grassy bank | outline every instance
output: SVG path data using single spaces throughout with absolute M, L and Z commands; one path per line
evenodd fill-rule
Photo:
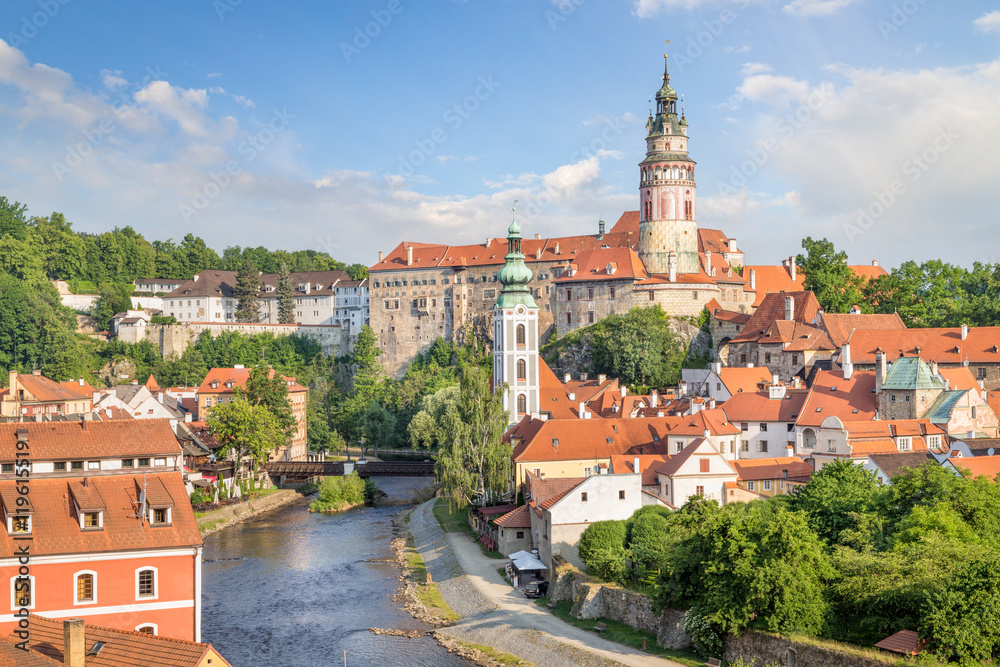
M 633 628 L 627 625 L 611 620 L 603 618 L 589 619 L 577 619 L 570 614 L 572 603 L 565 601 L 561 601 L 551 610 L 554 615 L 568 624 L 583 630 L 592 631 L 597 622 L 604 622 L 608 628 L 600 634 L 603 638 L 655 656 L 669 659 L 681 664 L 693 667 L 702 667 L 706 662 L 692 651 L 663 649 L 656 644 L 656 636 Z M 546 596 L 536 600 L 536 604 L 547 608 L 550 601 Z M 647 647 L 643 650 L 643 640 L 646 640 Z
M 504 555 L 496 551 L 489 550 L 479 542 L 478 537 L 470 525 L 468 519 L 468 509 L 456 510 L 451 509 L 446 498 L 438 498 L 435 502 L 432 512 L 444 533 L 465 533 L 475 542 L 479 545 L 483 553 L 488 557 L 496 559 L 504 559 Z
M 427 610 L 429 614 L 451 623 L 456 622 L 462 617 L 452 610 L 444 600 L 439 591 L 436 583 L 427 583 L 427 570 L 421 555 L 416 550 L 412 536 L 409 536 L 406 543 L 405 558 L 413 580 L 416 597 Z

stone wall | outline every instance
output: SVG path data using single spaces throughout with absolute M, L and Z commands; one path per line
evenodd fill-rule
M 883 667 L 888 664 L 893 664 L 898 658 L 887 654 L 883 657 L 869 657 L 833 647 L 825 647 L 793 641 L 779 636 L 754 632 L 748 632 L 738 637 L 730 636 L 725 639 L 724 661 L 733 662 L 741 658 L 749 664 L 769 667 L 775 665 L 782 667 Z
M 224 331 L 233 331 L 247 335 L 253 335 L 269 331 L 276 336 L 296 334 L 311 337 L 318 341 L 326 353 L 336 356 L 348 354 L 352 342 L 348 328 L 326 325 L 282 325 L 246 323 L 186 323 L 169 325 L 150 325 L 146 327 L 123 327 L 119 337 L 126 342 L 135 343 L 145 339 L 157 346 L 164 358 L 172 354 L 182 355 L 190 344 L 195 342 L 202 331 L 208 331 L 215 338 Z
M 210 529 L 211 533 L 262 513 L 273 510 L 286 504 L 296 501 L 302 497 L 297 491 L 289 489 L 282 489 L 261 498 L 228 506 L 205 515 L 196 520 L 200 530 L 204 526 L 217 524 Z
M 656 635 L 658 646 L 669 649 L 686 649 L 692 646 L 690 638 L 683 630 L 685 612 L 671 609 L 664 610 L 662 614 L 656 615 L 649 598 L 644 595 L 615 586 L 592 581 L 571 565 L 557 561 L 556 577 L 549 587 L 549 598 L 556 601 L 571 601 L 573 605 L 571 613 L 575 618 L 588 619 L 602 618 L 619 622 L 641 631 Z

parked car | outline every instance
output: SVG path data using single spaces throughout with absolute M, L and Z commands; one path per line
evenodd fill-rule
M 527 598 L 539 598 L 547 594 L 547 591 L 549 586 L 549 582 L 545 581 L 539 582 L 530 582 L 526 584 L 523 590 L 524 593 Z

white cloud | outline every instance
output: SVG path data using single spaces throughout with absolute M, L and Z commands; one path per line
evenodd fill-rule
M 223 73 L 208 73 L 206 78 L 214 78 L 221 77 Z
M 101 71 L 102 82 L 108 90 L 115 91 L 128 85 L 128 81 L 122 76 L 122 72 L 118 70 L 113 71 L 105 69 Z
M 723 52 L 727 55 L 741 55 L 749 52 L 751 49 L 750 45 L 744 45 L 741 47 L 729 46 L 724 48 Z
M 204 89 L 183 89 L 173 86 L 168 81 L 150 81 L 148 85 L 135 94 L 135 100 L 153 112 L 174 120 L 185 133 L 203 138 L 209 135 L 211 122 L 204 112 L 208 99 L 208 92 Z
M 456 161 L 467 162 L 465 163 L 472 162 L 478 160 L 478 156 L 467 156 L 463 157 L 452 155 L 439 155 L 435 156 L 438 161 L 442 163 Z
M 750 62 L 743 65 L 741 72 L 743 76 L 751 76 L 761 74 L 770 73 L 774 71 L 772 67 L 763 63 Z
M 847 6 L 861 1 L 859 0 L 791 0 L 793 1 L 783 7 L 783 11 L 794 15 L 810 17 L 830 16 Z
M 635 0 L 635 14 L 641 18 L 651 18 L 659 15 L 661 11 L 667 10 L 682 9 L 690 10 L 709 3 L 713 0 Z
M 994 10 L 994 11 L 987 13 L 972 22 L 978 31 L 985 32 L 1000 32 L 1000 10 Z
M 777 104 L 782 104 L 790 100 L 798 102 L 805 100 L 809 93 L 810 87 L 808 82 L 795 79 L 784 75 L 764 74 L 753 74 L 746 77 L 738 91 L 740 99 Z

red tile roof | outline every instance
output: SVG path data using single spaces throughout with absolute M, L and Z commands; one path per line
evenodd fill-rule
M 609 280 L 642 280 L 649 276 L 635 251 L 630 248 L 597 248 L 580 252 L 570 263 L 570 270 L 565 272 L 559 277 L 552 282 L 558 284 L 586 281 Z
M 0 424 L 0 461 L 10 462 L 16 459 L 17 430 L 26 428 L 33 461 L 53 461 L 90 458 L 126 458 L 131 457 L 181 454 L 180 446 L 167 419 L 151 419 L 147 420 L 126 420 L 67 422 L 33 422 Z
M 785 477 L 794 478 L 810 477 L 814 471 L 812 465 L 797 457 L 776 457 L 778 458 L 743 459 L 732 462 L 741 480 L 746 481 L 755 480 L 780 479 Z
M 949 461 L 957 467 L 967 470 L 972 477 L 985 476 L 991 479 L 996 479 L 998 474 L 1000 474 L 1000 455 L 994 455 L 992 456 L 960 457 L 950 458 Z
M 88 505 L 100 504 L 104 506 L 103 530 L 81 530 L 72 507 L 71 497 L 80 499 L 80 480 L 34 478 L 31 483 L 31 494 L 34 510 L 32 522 L 33 553 L 40 555 L 73 554 L 188 547 L 200 546 L 201 540 L 190 504 L 184 501 L 187 496 L 181 472 L 164 473 L 146 473 L 147 482 L 158 478 L 175 503 L 171 516 L 171 525 L 153 527 L 132 516 L 138 501 L 137 484 L 142 485 L 142 475 L 113 475 L 87 478 L 90 492 Z M 0 531 L 0 547 L 7 553 L 14 553 L 15 542 L 5 531 Z M 0 481 L 0 488 L 13 488 L 17 481 Z
M 753 306 L 758 306 L 768 294 L 786 291 L 784 292 L 798 291 L 803 289 L 805 281 L 805 273 L 799 268 L 796 273 L 796 280 L 792 280 L 785 266 L 774 266 L 752 265 L 744 267 L 743 276 L 749 281 L 749 270 L 754 270 L 757 297 Z M 850 267 L 856 274 L 867 280 L 878 276 L 887 275 L 886 270 L 879 266 L 865 265 L 851 265 Z
M 536 503 L 543 502 L 554 496 L 560 496 L 586 479 L 585 477 L 562 478 L 554 478 L 542 479 L 530 472 L 528 476 L 530 486 L 529 491 L 532 501 Z
M 658 484 L 657 474 L 657 470 L 660 466 L 671 458 L 668 454 L 659 454 L 657 455 L 649 455 L 627 456 L 623 455 L 611 457 L 611 465 L 612 471 L 616 474 L 622 474 L 635 473 L 634 462 L 637 457 L 639 460 L 639 471 L 642 475 L 641 486 L 652 486 Z
M 823 326 L 829 335 L 832 342 L 838 348 L 848 341 L 853 331 L 858 330 L 898 330 L 907 328 L 898 314 L 847 314 L 826 313 L 822 315 Z
M 536 426 L 523 420 L 509 431 L 512 435 L 520 435 L 520 427 L 524 427 L 526 435 L 513 450 L 513 460 L 520 462 L 607 459 L 613 455 L 630 453 L 667 453 L 666 437 L 672 426 L 679 426 L 684 418 L 666 417 L 647 419 L 592 419 L 530 420 L 541 423 Z
M 939 368 L 938 372 L 944 379 L 950 383 L 950 389 L 955 390 L 975 391 L 977 394 L 982 390 L 977 381 L 968 367 L 963 366 L 954 368 Z
M 637 209 L 636 211 L 627 211 L 623 212 L 619 219 L 611 229 L 611 233 L 638 234 L 640 223 L 640 213 Z
M 539 394 L 540 412 L 549 414 L 551 419 L 567 419 L 578 418 L 578 401 L 574 402 L 569 400 L 565 386 L 555 375 L 551 369 L 539 355 L 538 361 L 539 381 Z
M 985 363 L 1000 363 L 1000 327 L 969 327 L 966 340 L 961 340 L 961 328 L 935 328 L 892 330 L 856 330 L 850 338 L 852 360 L 854 364 L 874 364 L 876 349 L 881 348 L 885 351 L 887 361 L 891 362 L 900 356 L 920 356 L 927 362 L 935 361 L 940 364 Z
M 765 367 L 755 367 L 751 368 L 739 367 L 724 367 L 720 369 L 719 376 L 726 389 L 734 396 L 738 393 L 757 392 L 759 383 L 770 383 L 772 378 L 769 369 Z
M 151 373 L 144 386 L 151 392 L 156 392 L 160 390 L 160 387 L 157 382 L 154 376 Z
M 875 644 L 875 647 L 892 652 L 907 655 L 916 655 L 922 652 L 926 642 L 920 639 L 918 633 L 910 630 L 902 630 Z
M 670 435 L 702 436 L 707 429 L 711 435 L 733 435 L 741 433 L 740 429 L 729 421 L 723 409 L 717 408 L 713 410 L 703 409 L 692 415 L 680 418 L 684 421 L 670 430 Z
M 800 415 L 808 393 L 803 390 L 794 391 L 786 390 L 785 398 L 777 399 L 769 399 L 769 392 L 738 393 L 721 405 L 721 408 L 731 422 L 795 422 Z
M 698 228 L 698 252 L 701 253 L 708 251 L 715 253 L 729 253 L 729 238 L 720 230 L 702 228 Z
M 761 302 L 743 329 L 732 341 L 733 343 L 758 341 L 772 326 L 777 321 L 785 320 L 786 311 L 785 306 L 786 299 L 790 297 L 794 299 L 793 321 L 805 324 L 810 324 L 817 320 L 817 315 L 821 309 L 813 292 L 803 291 L 768 294 Z
M 79 386 L 78 382 L 66 382 L 62 383 L 54 381 L 44 376 L 29 374 L 18 374 L 17 381 L 24 388 L 26 396 L 25 402 L 36 402 L 78 401 L 84 399 L 92 399 L 94 389 L 89 385 Z M 9 394 L 9 388 L 0 394 Z M 28 398 L 29 393 L 32 398 Z
M 844 421 L 870 421 L 874 419 L 877 409 L 877 400 L 875 392 L 875 373 L 855 371 L 850 380 L 845 380 L 842 371 L 820 371 L 816 376 L 805 403 L 802 408 L 797 425 L 819 427 L 827 417 L 835 416 Z
M 88 650 L 100 641 L 104 645 L 96 655 L 87 655 L 85 667 L 199 667 L 210 654 L 220 660 L 219 665 L 225 667 L 230 665 L 210 644 L 198 643 L 136 632 L 125 631 L 86 624 L 84 631 L 84 645 Z M 63 663 L 64 633 L 64 622 L 32 614 L 29 619 L 30 633 L 29 645 L 31 649 Z
M 702 437 L 694 440 L 681 450 L 681 452 L 668 458 L 668 460 L 656 467 L 656 473 L 669 477 L 675 474 L 687 460 L 691 458 L 699 447 L 706 442 Z
M 528 505 L 522 505 L 517 508 L 495 519 L 496 525 L 505 528 L 531 528 L 530 514 Z
M 24 640 L 18 637 L 10 639 L 0 637 L 0 667 L 64 667 L 64 663 L 55 660 L 35 651 L 26 652 L 16 647 L 14 643 L 19 643 Z
M 198 393 L 222 393 L 234 391 L 236 387 L 245 388 L 246 383 L 249 379 L 251 368 L 213 368 L 208 373 L 198 389 Z M 282 376 L 286 383 L 289 393 L 309 391 L 297 383 L 295 379 Z M 274 369 L 269 369 L 269 377 L 273 378 L 275 374 Z M 218 386 L 213 389 L 212 382 L 218 382 Z M 232 387 L 227 386 L 231 381 Z

